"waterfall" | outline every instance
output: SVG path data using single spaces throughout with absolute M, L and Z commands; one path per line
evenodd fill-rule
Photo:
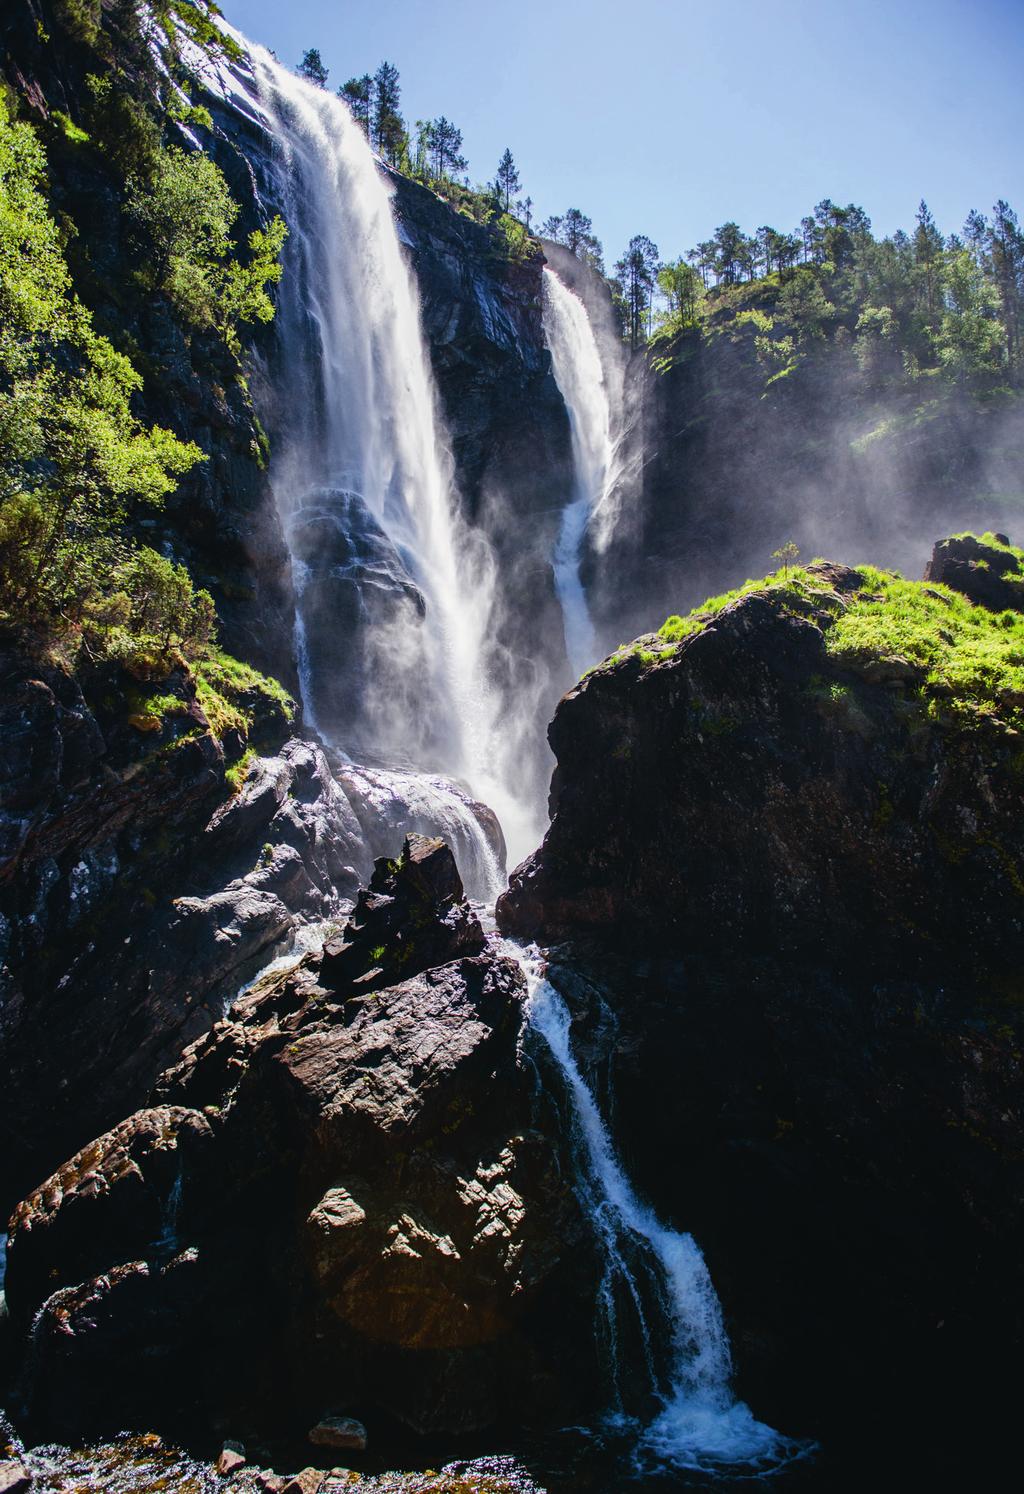
M 543 321 L 555 378 L 569 414 L 574 466 L 574 494 L 565 507 L 552 561 L 556 591 L 562 610 L 566 649 L 572 671 L 577 677 L 597 661 L 598 648 L 580 574 L 581 549 L 589 521 L 605 497 L 610 476 L 613 450 L 609 400 L 600 355 L 588 314 L 581 300 L 547 267 L 543 273 Z
M 271 179 L 263 188 L 267 210 L 280 211 L 290 228 L 275 326 L 281 364 L 268 421 L 276 431 L 270 474 L 292 560 L 297 609 L 295 642 L 306 721 L 342 756 L 379 773 L 428 774 L 431 787 L 417 798 L 444 799 L 443 779 L 454 780 L 446 814 L 460 820 L 464 803 L 483 802 L 497 814 L 516 858 L 533 848 L 542 833 L 535 810 L 518 797 L 502 750 L 502 706 L 488 666 L 490 616 L 494 590 L 494 557 L 485 536 L 461 514 L 422 329 L 417 291 L 392 208 L 392 186 L 346 106 L 337 97 L 293 75 L 264 50 L 240 37 L 253 69 L 205 80 L 260 122 L 276 143 Z M 494 897 L 503 879 L 481 830 L 475 847 L 476 895 Z
M 641 1432 L 636 1458 L 709 1471 L 737 1465 L 765 1469 L 802 1455 L 808 1449 L 760 1422 L 731 1389 L 732 1361 L 720 1305 L 701 1251 L 691 1235 L 670 1230 L 637 1197 L 623 1171 L 597 1103 L 580 1072 L 570 1045 L 570 1013 L 563 999 L 546 978 L 536 950 L 525 951 L 506 941 L 504 948 L 522 967 L 529 988 L 528 1017 L 530 1028 L 544 1040 L 564 1082 L 582 1152 L 579 1194 L 604 1254 L 605 1268 L 598 1301 L 606 1342 L 616 1411 L 621 1411 L 620 1380 L 624 1370 L 618 1352 L 620 1304 L 625 1303 L 632 1314 L 650 1385 L 661 1408 Z M 672 1355 L 667 1386 L 658 1382 L 650 1316 L 651 1294 L 639 1276 L 638 1257 L 654 1258 L 662 1278 L 662 1290 L 654 1299 L 663 1303 Z

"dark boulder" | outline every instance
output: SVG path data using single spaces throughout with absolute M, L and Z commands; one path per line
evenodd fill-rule
M 480 954 L 485 944 L 480 923 L 465 901 L 462 884 L 452 851 L 442 840 L 409 835 L 397 862 L 382 857 L 376 864 L 369 888 L 360 893 L 354 913 L 343 932 L 325 943 L 319 979 L 332 990 L 354 995 L 369 992 L 467 955 Z
M 1020 552 L 1012 549 L 1006 536 L 998 534 L 992 536 L 996 543 L 989 543 L 970 534 L 946 539 L 936 544 L 924 574 L 925 580 L 943 583 L 964 594 L 973 602 L 994 611 L 1024 609 L 1024 571 Z
M 993 1475 L 1014 1452 L 1007 1366 L 1024 1346 L 1024 1130 L 1017 1100 L 1024 1038 L 1018 973 L 1024 920 L 1024 833 L 1019 734 L 1004 721 L 981 718 L 965 730 L 921 703 L 922 669 L 883 654 L 843 667 L 826 647 L 827 630 L 846 604 L 851 573 L 835 566 L 818 572 L 831 594 L 813 601 L 757 591 L 727 605 L 672 650 L 655 634 L 591 674 L 561 702 L 550 736 L 557 757 L 550 828 L 542 848 L 516 871 L 498 909 L 499 925 L 526 939 L 560 940 L 551 975 L 573 1009 L 576 1050 L 587 1075 L 615 1095 L 615 1138 L 640 1192 L 665 1220 L 692 1230 L 705 1252 L 733 1337 L 739 1389 L 760 1416 L 790 1432 L 815 1435 L 854 1484 L 881 1456 L 907 1486 L 956 1465 Z
M 356 996 L 349 982 L 340 1000 L 310 957 L 289 975 L 267 975 L 159 1081 L 155 1108 L 138 1112 L 74 1158 L 16 1210 L 9 1252 L 9 1302 L 20 1343 L 35 1322 L 18 1381 L 21 1411 L 36 1435 L 76 1437 L 135 1423 L 166 1429 L 258 1424 L 265 1435 L 305 1436 L 327 1407 L 370 1428 L 395 1417 L 420 1432 L 563 1422 L 600 1397 L 590 1321 L 599 1264 L 572 1186 L 572 1163 L 520 1039 L 525 983 L 518 966 L 483 941 L 446 847 L 411 837 L 397 871 L 381 874 L 347 948 L 362 949 L 382 918 L 418 973 Z M 406 930 L 371 905 L 381 896 L 410 919 Z M 444 963 L 425 965 L 432 949 Z

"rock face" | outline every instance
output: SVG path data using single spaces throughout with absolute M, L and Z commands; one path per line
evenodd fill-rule
M 925 570 L 925 580 L 943 583 L 964 594 L 973 602 L 994 611 L 1009 609 L 1020 610 L 1024 604 L 1024 575 L 1021 571 L 1018 557 L 1009 548 L 1009 539 L 1003 535 L 995 535 L 996 544 L 988 544 L 971 534 L 945 539 L 935 546 L 932 557 Z
M 159 692 L 180 696 L 180 708 L 144 731 L 132 723 L 133 682 L 113 670 L 81 681 L 55 666 L 14 651 L 2 656 L 0 728 L 0 1038 L 6 1075 L 0 1098 L 0 1198 L 5 1209 L 62 1156 L 144 1097 L 163 1067 L 219 1016 L 226 998 L 290 940 L 299 921 L 327 917 L 371 866 L 360 825 L 318 748 L 301 740 L 283 741 L 288 724 L 280 711 L 254 723 L 254 738 L 275 755 L 255 760 L 236 794 L 225 780 L 224 750 L 210 731 L 188 675 L 162 683 Z
M 906 667 L 840 669 L 823 647 L 824 619 L 757 592 L 729 605 L 667 657 L 653 637 L 625 661 L 600 667 L 562 702 L 550 735 L 557 755 L 552 824 L 542 849 L 515 872 L 498 923 L 524 937 L 560 941 L 551 974 L 573 1009 L 576 1047 L 585 1070 L 613 1092 L 616 1141 L 638 1187 L 665 1219 L 695 1232 L 725 1306 L 742 1391 L 758 1415 L 787 1431 L 818 1436 L 846 1467 L 880 1456 L 933 1472 L 960 1459 L 995 1470 L 1010 1451 L 997 1423 L 1009 1410 L 1003 1368 L 1021 1352 L 1024 1142 L 1018 1098 L 1022 1024 L 1019 979 L 1024 851 L 1018 739 L 1004 731 L 959 733 L 916 711 Z M 826 573 L 840 605 L 850 574 L 836 566 Z
M 8 1302 L 16 1331 L 35 1325 L 19 1385 L 24 1408 L 39 1434 L 72 1437 L 140 1418 L 161 1427 L 243 1416 L 266 1433 L 305 1434 L 318 1417 L 356 1415 L 369 1429 L 385 1413 L 421 1431 L 565 1420 L 596 1394 L 590 1316 L 597 1266 L 532 1066 L 519 1050 L 523 980 L 517 966 L 487 946 L 462 900 L 453 860 L 445 848 L 412 839 L 397 868 L 382 868 L 346 936 L 349 951 L 372 937 L 384 898 L 411 912 L 409 977 L 368 992 L 358 978 L 320 980 L 315 960 L 286 976 L 268 977 L 159 1081 L 153 1108 L 137 1112 L 73 1158 L 16 1210 L 8 1259 Z M 445 962 L 421 969 L 429 947 Z
M 512 874 L 509 892 L 499 901 L 499 922 L 509 931 L 550 942 L 612 927 L 621 946 L 716 951 L 726 943 L 752 954 L 813 955 L 827 947 L 831 958 L 855 965 L 860 954 L 891 971 L 953 961 L 1004 969 L 1020 939 L 1024 912 L 1015 868 L 1024 862 L 1024 836 L 1015 737 L 998 731 L 973 741 L 938 727 L 913 701 L 919 673 L 904 660 L 873 660 L 856 670 L 838 664 L 825 649 L 832 612 L 765 592 L 739 598 L 666 655 L 657 638 L 642 640 L 634 652 L 593 672 L 562 700 L 549 734 L 558 762 L 551 795 L 552 823 L 541 849 Z M 860 584 L 857 573 L 834 566 L 818 568 L 840 607 L 844 592 Z
M 343 933 L 325 943 L 320 970 L 321 981 L 336 990 L 367 993 L 461 957 L 479 954 L 484 948 L 484 935 L 478 919 L 469 909 L 452 852 L 442 840 L 413 835 L 407 838 L 400 861 L 379 860 L 368 888 L 360 894 L 353 917 Z

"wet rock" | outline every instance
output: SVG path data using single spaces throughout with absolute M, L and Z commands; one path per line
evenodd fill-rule
M 324 1418 L 309 1431 L 308 1440 L 315 1445 L 361 1451 L 367 1448 L 367 1432 L 362 1423 L 351 1418 L 333 1416 Z M 336 1474 L 345 1470 L 331 1470 Z
M 549 1422 L 594 1396 L 599 1370 L 593 1355 L 594 1246 L 574 1193 L 572 1159 L 544 1124 L 546 1104 L 520 1040 L 525 982 L 518 966 L 489 945 L 464 902 L 451 854 L 444 845 L 411 837 L 401 861 L 361 903 L 367 923 L 350 943 L 364 949 L 381 916 L 414 974 L 359 992 L 357 980 L 337 990 L 321 978 L 316 958 L 261 981 L 162 1077 L 153 1109 L 135 1114 L 83 1152 L 25 1201 L 15 1219 L 9 1280 L 12 1311 L 21 1326 L 36 1320 L 33 1375 L 23 1375 L 23 1393 L 39 1431 L 86 1434 L 114 1407 L 131 1406 L 137 1425 L 202 1408 L 215 1424 L 258 1423 L 270 1435 L 314 1421 L 325 1403 L 371 1407 L 422 1432 L 501 1424 L 514 1400 L 516 1421 Z M 561 1382 L 557 1366 L 569 1356 L 580 1366 L 570 1385 Z M 207 1353 L 211 1320 L 218 1323 L 218 1354 Z
M 247 1460 L 244 1446 L 239 1442 L 226 1441 L 215 1463 L 215 1472 L 221 1476 L 229 1476 L 239 1470 L 246 1465 Z
M 998 548 L 1000 544 L 1010 546 L 1006 536 L 996 534 L 997 545 L 988 544 L 972 535 L 948 538 L 936 544 L 924 573 L 926 581 L 940 582 L 965 595 L 974 603 L 995 611 L 1024 609 L 1024 574 L 1017 556 L 1009 549 Z
M 327 1475 L 323 1471 L 312 1467 L 307 1467 L 289 1478 L 283 1485 L 282 1494 L 316 1494 Z
M 365 994 L 459 957 L 481 952 L 485 939 L 478 919 L 465 902 L 462 884 L 451 849 L 442 840 L 409 835 L 397 863 L 386 858 L 378 860 L 368 889 L 361 893 L 352 917 L 344 931 L 324 944 L 320 979 L 337 991 L 353 995 Z
M 20 1461 L 0 1461 L 0 1494 L 25 1494 L 32 1488 L 33 1480 L 30 1472 Z
M 596 670 L 560 703 L 550 737 L 557 756 L 551 826 L 542 848 L 515 871 L 498 923 L 525 938 L 567 941 L 552 954 L 550 976 L 572 1009 L 574 1052 L 593 1085 L 614 1096 L 615 1138 L 640 1193 L 664 1220 L 684 1220 L 704 1251 L 733 1335 L 739 1382 L 756 1415 L 862 1457 L 865 1424 L 888 1456 L 917 1458 L 943 1426 L 942 1452 L 995 1469 L 1016 1460 L 1004 1367 L 1024 1345 L 1024 1134 L 1018 1097 L 1024 1031 L 1017 974 L 1024 923 L 1024 834 L 1017 734 L 998 727 L 965 732 L 929 717 L 915 697 L 915 676 L 898 659 L 841 669 L 826 648 L 828 618 L 755 592 L 728 606 L 670 656 L 648 649 Z M 830 610 L 843 607 L 844 576 L 832 573 Z

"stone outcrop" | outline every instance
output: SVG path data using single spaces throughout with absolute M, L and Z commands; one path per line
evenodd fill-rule
M 860 584 L 858 573 L 833 565 L 816 569 L 831 594 L 807 605 L 768 591 L 742 596 L 671 650 L 654 635 L 591 673 L 561 701 L 549 734 L 557 760 L 551 796 L 552 822 L 541 849 L 514 872 L 498 910 L 500 924 L 511 932 L 548 941 L 611 930 L 621 946 L 714 951 L 728 945 L 755 954 L 812 956 L 827 948 L 831 959 L 903 971 L 964 961 L 975 970 L 1005 968 L 1021 938 L 1024 916 L 1017 867 L 1024 864 L 1016 736 L 1000 729 L 972 737 L 945 728 L 914 702 L 924 673 L 902 659 L 873 658 L 854 668 L 828 654 L 825 637 L 845 592 Z
M 308 959 L 289 975 L 268 976 L 162 1077 L 150 1109 L 139 1111 L 76 1155 L 16 1209 L 8 1258 L 8 1303 L 18 1339 L 35 1322 L 18 1385 L 32 1430 L 68 1438 L 141 1420 L 161 1428 L 214 1422 L 304 1436 L 318 1418 L 356 1417 L 368 1428 L 395 1416 L 420 1432 L 564 1420 L 595 1394 L 591 1317 L 596 1265 L 563 1153 L 530 1062 L 520 1050 L 524 982 L 518 966 L 487 945 L 463 901 L 452 856 L 444 847 L 412 839 L 397 869 L 382 868 L 346 935 L 345 948 L 355 950 L 387 922 L 382 899 L 409 912 L 407 932 L 388 924 L 390 942 L 410 948 L 409 975 L 383 987 L 321 980 L 317 959 Z
M 892 658 L 841 668 L 823 640 L 854 576 L 840 567 L 827 568 L 828 608 L 755 591 L 726 606 L 671 653 L 655 635 L 591 674 L 561 703 L 550 735 L 557 757 L 550 829 L 541 849 L 516 871 L 498 909 L 499 925 L 525 938 L 559 942 L 550 974 L 573 1010 L 576 1050 L 587 1075 L 614 1095 L 615 1137 L 639 1191 L 663 1217 L 692 1230 L 705 1252 L 733 1336 L 739 1387 L 758 1415 L 789 1432 L 817 1437 L 846 1472 L 882 1455 L 893 1469 L 998 1468 L 1011 1455 L 1005 1370 L 1022 1349 L 1024 1137 L 1018 1100 L 1022 1025 L 1019 980 L 1024 852 L 1018 735 L 1003 724 L 962 731 L 925 712 L 917 700 L 918 671 Z
M 353 916 L 342 933 L 325 942 L 321 962 L 320 981 L 337 991 L 359 996 L 459 958 L 479 954 L 484 948 L 484 934 L 478 919 L 466 904 L 462 885 L 452 852 L 442 840 L 410 835 L 397 862 L 379 860 L 368 888 L 360 893 Z
M 181 671 L 156 687 L 143 686 L 113 668 L 79 679 L 52 663 L 11 650 L 0 668 L 0 1033 L 6 1077 L 0 1096 L 0 1197 L 6 1207 L 61 1157 L 143 1098 L 163 1067 L 220 1015 L 225 1001 L 278 950 L 286 948 L 300 923 L 329 916 L 371 867 L 361 827 L 317 746 L 286 736 L 286 715 L 268 699 L 254 709 L 253 739 L 273 756 L 254 759 L 236 793 L 225 779 L 225 750 L 209 729 L 190 676 Z M 139 702 L 155 693 L 177 704 L 160 718 L 141 713 Z
M 994 534 L 995 544 L 989 544 L 970 533 L 946 539 L 938 543 L 925 570 L 925 580 L 943 583 L 964 594 L 973 602 L 994 611 L 1021 610 L 1024 605 L 1024 577 L 1018 556 L 1009 547 L 1009 539 L 1004 535 Z

